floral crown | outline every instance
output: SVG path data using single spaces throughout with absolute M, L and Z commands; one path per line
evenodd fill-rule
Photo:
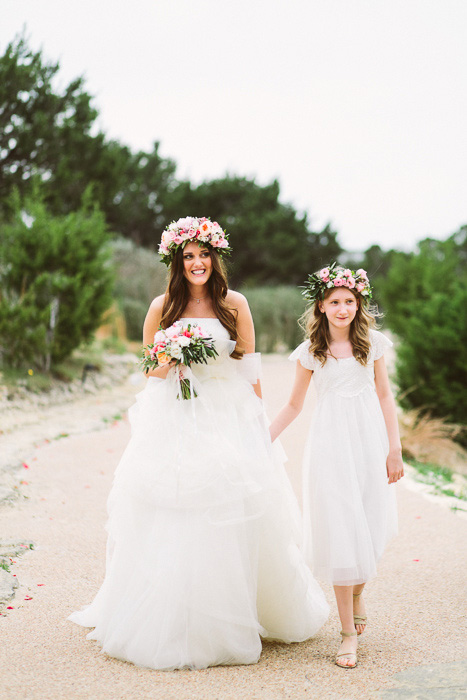
M 186 244 L 192 241 L 196 241 L 201 245 L 207 245 L 211 246 L 217 250 L 219 254 L 228 254 L 232 251 L 229 246 L 227 235 L 217 222 L 212 222 L 207 218 L 184 217 L 175 222 L 172 222 L 162 234 L 159 250 L 163 263 L 167 265 L 171 265 L 175 251 L 180 247 L 184 248 Z
M 302 288 L 302 293 L 305 298 L 312 302 L 324 299 L 325 292 L 330 289 L 342 287 L 346 287 L 353 290 L 362 295 L 365 301 L 372 299 L 372 290 L 365 270 L 361 268 L 355 271 L 339 266 L 335 262 L 308 276 L 308 280 Z

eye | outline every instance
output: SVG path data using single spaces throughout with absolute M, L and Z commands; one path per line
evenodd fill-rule
M 190 259 L 194 256 L 193 255 L 192 253 L 187 253 L 183 255 L 183 258 L 186 260 Z
M 210 252 L 208 251 L 202 251 L 201 253 L 201 257 L 207 258 L 205 257 L 210 257 Z

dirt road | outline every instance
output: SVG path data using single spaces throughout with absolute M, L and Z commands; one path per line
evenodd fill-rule
M 103 430 L 77 434 L 42 445 L 29 455 L 18 500 L 0 507 L 0 539 L 34 543 L 34 548 L 18 558 L 11 568 L 20 583 L 16 593 L 0 618 L 0 699 L 5 700 L 127 700 L 152 699 L 215 700 L 306 698 L 331 700 L 397 697 L 464 697 L 460 688 L 465 665 L 457 663 L 466 658 L 465 591 L 467 564 L 467 521 L 401 484 L 398 488 L 400 535 L 389 545 L 380 567 L 378 578 L 368 586 L 367 599 L 369 626 L 359 645 L 359 667 L 346 672 L 333 665 L 340 630 L 334 604 L 330 619 L 315 639 L 296 645 L 266 643 L 259 664 L 246 667 L 218 667 L 200 671 L 158 672 L 139 668 L 104 656 L 93 642 L 85 640 L 85 630 L 65 620 L 70 613 L 92 599 L 103 577 L 105 544 L 105 504 L 115 466 L 128 438 L 129 430 L 126 420 L 116 420 Z M 269 414 L 273 416 L 287 396 L 294 368 L 282 358 L 271 357 L 264 361 L 264 388 Z M 312 399 L 312 395 L 303 414 L 284 436 L 283 444 L 289 457 L 290 478 L 298 491 L 300 460 Z M 437 667 L 448 678 L 439 694 L 415 695 L 415 684 L 431 683 L 433 689 L 443 683 L 432 669 Z M 405 692 L 394 674 L 404 671 L 412 680 Z M 128 406 L 135 387 L 127 385 Z M 92 399 L 82 415 L 93 411 Z M 431 664 L 431 670 L 413 668 Z M 332 590 L 325 588 L 331 603 Z

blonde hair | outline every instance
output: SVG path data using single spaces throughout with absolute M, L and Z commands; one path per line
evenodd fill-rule
M 376 328 L 376 317 L 382 316 L 375 305 L 370 306 L 359 293 L 352 289 L 350 290 L 358 302 L 357 312 L 350 326 L 349 337 L 352 347 L 352 352 L 357 361 L 364 366 L 367 364 L 370 350 L 370 328 Z M 310 340 L 310 353 L 324 366 L 329 356 L 329 350 L 331 339 L 328 320 L 325 313 L 320 310 L 319 306 L 320 300 L 317 299 L 312 306 L 308 308 L 299 320 L 301 327 L 305 330 L 306 338 Z M 325 291 L 324 299 L 328 298 L 335 289 L 333 288 Z

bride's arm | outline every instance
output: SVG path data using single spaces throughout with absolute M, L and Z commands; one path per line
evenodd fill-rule
M 247 300 L 242 294 L 229 290 L 227 299 L 229 303 L 237 312 L 237 322 L 238 344 L 244 351 L 245 354 L 255 353 L 255 334 L 253 321 Z M 252 385 L 255 392 L 259 398 L 262 398 L 261 385 L 259 379 L 256 383 Z
M 159 329 L 161 319 L 164 300 L 164 295 L 160 295 L 154 299 L 150 306 L 145 319 L 143 327 L 143 345 L 146 346 L 154 342 L 154 335 Z M 146 377 L 151 377 L 165 378 L 172 366 L 171 364 L 145 372 Z

